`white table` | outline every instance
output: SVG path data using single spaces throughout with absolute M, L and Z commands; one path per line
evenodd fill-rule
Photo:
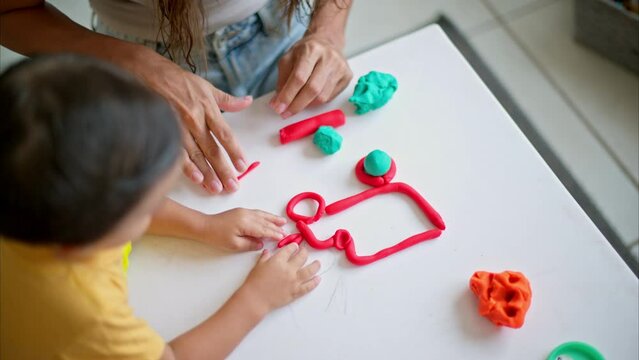
M 347 101 L 356 81 L 330 104 L 304 112 L 285 122 L 267 109 L 268 97 L 258 99 L 251 108 L 239 114 L 225 114 L 250 158 L 263 164 L 242 180 L 240 193 L 212 198 L 184 182 L 171 194 L 174 199 L 204 212 L 217 212 L 234 207 L 260 208 L 283 215 L 287 201 L 300 191 L 317 191 L 329 203 L 367 188 L 354 178 L 354 163 L 376 147 L 387 151 L 398 162 L 397 180 L 407 182 L 423 194 L 444 217 L 448 228 L 439 239 L 429 241 L 362 268 L 349 265 L 342 252 L 311 250 L 311 257 L 322 260 L 322 283 L 313 293 L 269 315 L 241 344 L 230 357 L 241 359 L 544 359 L 557 344 L 573 340 L 588 342 L 598 348 L 608 359 L 638 359 L 638 281 L 562 185 L 439 27 L 433 25 L 350 60 L 356 79 L 373 69 L 396 75 L 400 88 L 386 107 L 359 117 Z M 134 245 L 129 276 L 131 302 L 137 314 L 148 320 L 168 341 L 213 313 L 238 287 L 254 263 L 258 253 L 227 255 L 193 242 L 173 239 L 147 238 Z M 332 235 L 337 228 L 347 228 L 354 236 L 359 253 L 368 254 L 430 226 L 403 195 L 386 195 L 363 203 L 343 213 L 319 221 L 311 226 L 320 239 Z M 534 297 L 523 329 L 497 328 L 476 313 L 476 300 L 468 288 L 469 277 L 477 270 L 518 270 L 529 277 Z M 344 136 L 343 150 L 332 156 L 322 156 L 308 139 L 282 146 L 276 140 L 280 126 L 338 107 L 347 113 L 347 124 L 338 130 Z

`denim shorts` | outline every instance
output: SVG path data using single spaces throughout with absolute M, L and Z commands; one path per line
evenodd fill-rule
M 278 73 L 277 62 L 285 52 L 302 37 L 306 30 L 308 18 L 300 14 L 293 16 L 290 27 L 278 6 L 278 1 L 273 0 L 258 12 L 236 23 L 224 27 L 205 37 L 207 69 L 197 69 L 196 73 L 206 79 L 217 88 L 236 96 L 250 95 L 258 97 L 275 89 Z M 167 57 L 166 49 L 162 43 L 138 38 L 115 31 L 107 26 L 97 18 L 93 29 L 97 32 L 127 41 L 144 45 Z M 186 64 L 178 64 L 188 71 L 191 71 Z

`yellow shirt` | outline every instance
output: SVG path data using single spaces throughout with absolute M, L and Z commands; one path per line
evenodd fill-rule
M 159 359 L 165 347 L 163 339 L 144 321 L 134 316 L 131 308 L 128 304 L 126 280 L 122 267 L 122 247 L 102 251 L 88 259 L 70 261 L 57 258 L 50 248 L 28 245 L 0 238 L 0 359 Z

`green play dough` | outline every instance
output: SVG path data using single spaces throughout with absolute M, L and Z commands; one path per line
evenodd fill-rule
M 378 109 L 386 104 L 391 98 L 398 87 L 397 80 L 392 75 L 375 71 L 371 71 L 366 75 L 360 77 L 352 95 L 348 100 L 355 105 L 357 114 L 364 114 L 372 110 Z
M 327 126 L 320 126 L 314 135 L 313 139 L 313 143 L 325 154 L 330 155 L 335 153 L 340 150 L 342 142 L 342 137 L 333 127 Z
M 582 342 L 568 342 L 560 345 L 554 349 L 548 357 L 547 360 L 605 360 L 602 354 L 596 349 L 590 345 Z
M 381 176 L 386 174 L 389 170 L 391 166 L 391 159 L 389 155 L 383 151 L 379 150 L 374 150 L 367 155 L 364 161 L 364 169 L 366 173 L 372 176 Z

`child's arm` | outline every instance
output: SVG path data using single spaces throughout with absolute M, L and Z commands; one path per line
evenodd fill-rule
M 263 211 L 242 209 L 234 209 L 217 214 L 207 215 L 195 210 L 183 206 L 172 200 L 167 198 L 154 214 L 147 233 L 156 235 L 176 237 L 190 239 L 206 243 L 225 250 L 238 251 L 259 250 L 263 245 L 261 239 L 266 238 L 280 240 L 285 236 L 285 232 L 280 227 L 286 223 L 286 219 Z
M 270 311 L 287 304 L 313 290 L 319 283 L 319 278 L 316 274 L 321 266 L 317 260 L 304 267 L 308 255 L 305 249 L 298 249 L 297 244 L 293 243 L 286 246 L 273 255 L 264 250 L 257 263 L 243 284 L 222 307 L 222 308 L 201 324 L 171 341 L 165 349 L 162 359 L 221 359 L 227 357 L 240 342 Z

